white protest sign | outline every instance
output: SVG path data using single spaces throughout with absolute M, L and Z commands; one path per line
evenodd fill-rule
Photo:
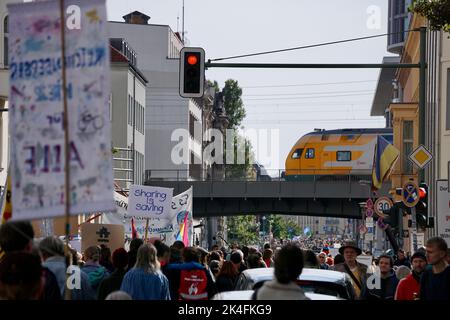
M 135 217 L 154 218 L 156 217 L 162 219 L 170 219 L 171 215 L 171 207 L 173 192 L 173 188 L 166 188 L 151 186 L 132 185 L 130 188 L 128 211 L 128 215 Z
M 356 259 L 358 263 L 364 264 L 369 267 L 373 264 L 372 263 L 373 257 L 370 255 L 358 255 Z
M 436 214 L 437 222 L 436 220 L 437 228 L 437 235 L 442 238 L 446 240 L 448 246 L 450 247 L 450 194 L 448 191 L 448 180 L 438 180 L 437 183 L 436 193 L 437 195 L 437 207 Z
M 63 89 L 67 95 L 69 127 L 68 125 L 70 176 L 70 215 L 114 210 L 112 157 L 111 152 L 111 133 L 109 115 L 110 78 L 109 45 L 106 27 L 107 23 L 105 0 L 65 0 L 65 6 L 77 5 L 80 9 L 80 29 L 71 30 L 64 24 L 65 34 L 66 88 L 63 88 L 62 76 L 60 0 L 51 0 L 43 2 L 8 4 L 9 18 L 9 55 L 10 59 L 9 124 L 13 188 L 12 193 L 14 212 L 12 219 L 17 220 L 55 217 L 65 215 L 65 192 L 65 130 L 64 126 Z

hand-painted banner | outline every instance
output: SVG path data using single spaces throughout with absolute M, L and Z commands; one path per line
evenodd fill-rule
M 14 211 L 12 219 L 17 220 L 60 216 L 65 214 L 65 147 L 63 119 L 63 100 L 61 50 L 61 25 L 59 0 L 14 4 L 8 6 L 9 13 L 10 125 L 13 190 L 12 194 Z M 106 29 L 106 17 L 105 0 L 65 0 L 65 9 L 73 8 L 63 21 L 65 32 L 65 53 L 69 128 L 68 132 L 70 153 L 70 215 L 114 210 L 113 181 L 109 111 L 110 84 L 108 39 Z
M 128 214 L 135 217 L 152 218 L 169 219 L 171 215 L 171 205 L 173 193 L 173 188 L 166 188 L 151 186 L 131 185 L 129 195 L 129 199 Z
M 192 186 L 190 189 L 172 198 L 171 213 L 167 219 L 155 218 L 149 218 L 149 238 L 154 237 L 161 238 L 166 244 L 170 245 L 177 240 L 186 241 L 184 245 L 192 245 L 193 228 L 192 197 Z M 131 219 L 133 216 L 119 209 L 118 208 L 117 213 L 112 213 L 104 214 L 102 220 L 103 223 L 112 224 L 124 224 L 125 228 L 125 234 L 130 237 L 132 232 L 131 225 Z M 145 235 L 146 218 L 140 217 L 134 217 L 135 221 L 135 226 L 140 235 Z M 116 197 L 116 204 L 119 205 L 119 202 L 126 203 L 122 198 Z

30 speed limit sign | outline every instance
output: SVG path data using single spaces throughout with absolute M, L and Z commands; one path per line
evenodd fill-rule
M 393 206 L 393 202 L 387 197 L 380 197 L 375 201 L 374 208 L 375 211 L 378 216 L 384 218 L 385 216 L 383 212 L 384 211 L 388 210 Z

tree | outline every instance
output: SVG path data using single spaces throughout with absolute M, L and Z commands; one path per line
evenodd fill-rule
M 237 81 L 232 79 L 228 79 L 225 83 L 223 90 L 224 96 L 224 105 L 226 113 L 229 119 L 229 128 L 235 128 L 239 127 L 246 114 L 242 99 L 242 90 L 239 86 Z
M 300 235 L 300 227 L 296 222 L 291 219 L 284 217 L 280 215 L 271 215 L 268 220 L 269 220 L 272 233 L 273 233 L 274 238 L 283 239 L 291 238 L 296 235 Z
M 207 80 L 207 85 L 208 87 L 212 87 L 214 88 L 216 93 L 220 91 L 220 88 L 218 82 L 214 80 L 215 81 Z
M 242 246 L 242 245 L 246 245 L 257 244 L 259 237 L 259 231 L 258 226 L 255 222 L 255 216 L 232 216 L 227 219 L 228 229 L 228 238 L 231 242 L 235 242 Z
M 441 30 L 446 32 L 450 32 L 450 0 L 414 0 L 409 9 L 409 11 L 417 13 L 427 18 L 430 24 L 430 30 Z

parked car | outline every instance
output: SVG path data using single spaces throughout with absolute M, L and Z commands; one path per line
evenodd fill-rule
M 239 291 L 227 291 L 219 293 L 213 296 L 212 300 L 252 300 L 252 297 L 254 290 L 243 290 Z M 329 295 L 310 293 L 312 292 L 306 292 L 305 294 L 309 299 L 314 300 L 344 300 L 340 298 L 335 296 Z
M 345 273 L 335 271 L 318 269 L 304 268 L 297 281 L 297 282 L 306 293 L 311 294 L 322 294 L 348 300 L 355 300 L 355 294 L 350 277 Z M 257 268 L 255 269 L 247 269 L 240 274 L 235 286 L 235 290 L 239 291 L 246 290 L 254 290 L 262 286 L 265 281 L 273 280 L 274 276 L 274 268 Z

